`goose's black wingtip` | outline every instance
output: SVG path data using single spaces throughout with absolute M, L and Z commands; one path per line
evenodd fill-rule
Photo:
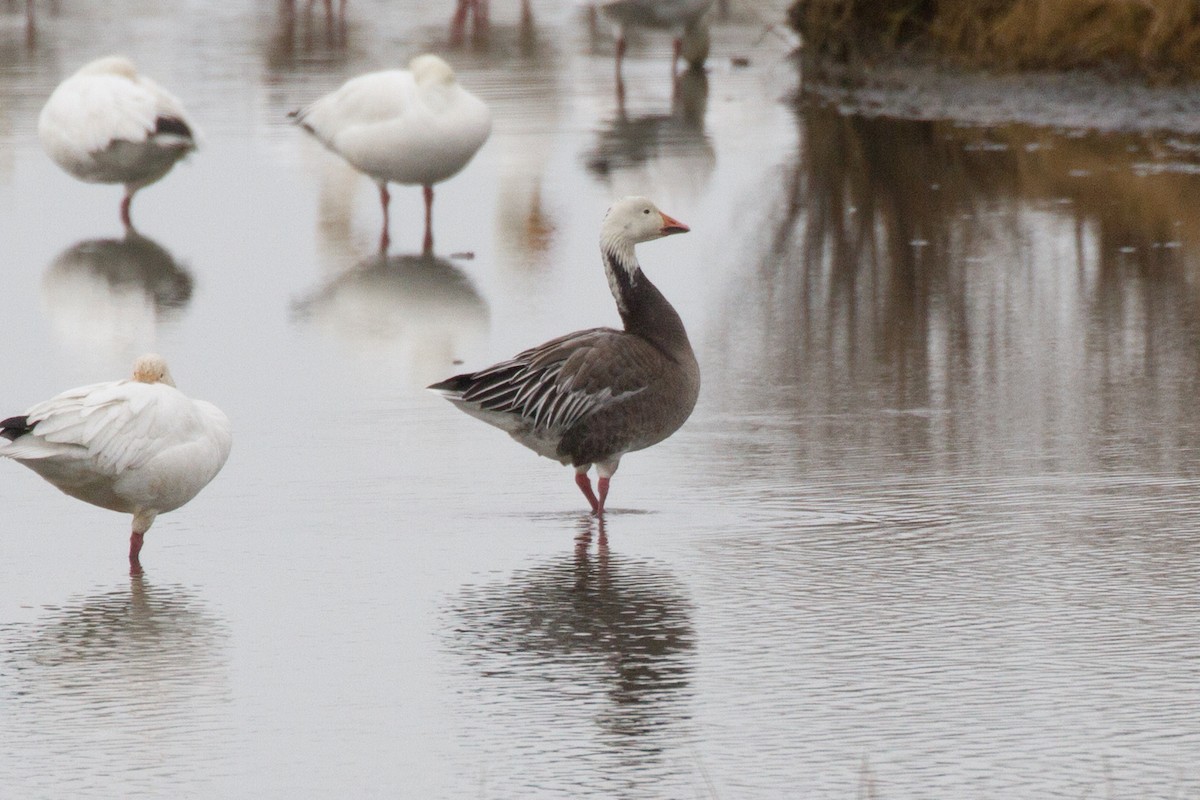
M 179 136 L 188 139 L 194 139 L 194 134 L 186 122 L 179 118 L 168 116 L 160 116 L 156 118 L 154 134 L 169 134 Z
M 14 416 L 0 421 L 0 436 L 8 439 L 11 441 L 32 431 L 34 425 L 30 425 L 27 416 Z
M 316 136 L 316 131 L 306 120 L 306 109 L 298 109 L 288 112 L 287 117 L 293 124 L 298 126 L 309 134 Z
M 468 386 L 470 374 L 460 374 L 425 387 L 429 390 L 444 394 L 460 394 L 466 390 Z

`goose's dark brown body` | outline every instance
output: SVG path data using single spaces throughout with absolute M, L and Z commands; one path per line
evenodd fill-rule
M 633 241 L 616 234 L 601 247 L 605 266 L 625 329 L 595 328 L 572 333 L 523 352 L 513 358 L 477 372 L 458 375 L 430 387 L 451 399 L 464 411 L 502 429 L 538 453 L 576 467 L 581 475 L 594 463 L 601 471 L 602 495 L 623 454 L 648 447 L 668 438 L 689 418 L 697 399 L 700 385 L 699 367 L 679 314 L 641 270 L 633 254 Z M 688 230 L 665 215 L 661 235 Z

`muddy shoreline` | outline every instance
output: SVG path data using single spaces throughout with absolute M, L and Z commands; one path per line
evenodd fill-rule
M 1071 130 L 1122 133 L 1161 133 L 1200 134 L 1200 88 L 1195 85 L 1153 86 L 1132 78 L 1112 78 L 1086 71 L 1064 72 L 989 73 L 898 59 L 865 67 L 846 67 L 812 63 L 802 57 L 799 101 L 832 105 L 845 114 L 920 120 L 949 120 L 980 126 L 1019 123 Z

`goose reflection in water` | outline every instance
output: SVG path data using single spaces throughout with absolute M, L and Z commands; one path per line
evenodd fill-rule
M 353 345 L 359 352 L 381 363 L 405 365 L 414 385 L 423 386 L 439 376 L 448 367 L 477 357 L 487 338 L 489 327 L 489 310 L 468 276 L 447 260 L 428 253 L 407 255 L 374 255 L 362 261 L 293 305 L 297 318 L 310 320 Z
M 179 585 L 154 586 L 143 574 L 132 575 L 129 583 L 55 607 L 43 621 L 0 624 L 0 700 L 6 724 L 0 726 L 0 749 L 11 763 L 0 766 L 0 778 L 13 773 L 50 781 L 62 767 L 78 774 L 81 762 L 106 785 L 104 792 L 120 797 L 123 789 L 154 787 L 153 795 L 176 783 L 193 791 L 212 775 L 213 769 L 231 756 L 232 732 L 226 709 L 230 698 L 227 627 L 194 593 Z
M 86 240 L 73 245 L 58 256 L 45 271 L 41 288 L 42 302 L 57 335 L 65 342 L 82 350 L 102 349 L 114 355 L 153 347 L 157 323 L 177 313 L 189 303 L 193 290 L 193 276 L 170 252 L 155 242 L 130 229 L 124 238 Z
M 24 36 L 23 46 L 30 49 L 37 45 L 37 18 L 34 0 L 24 0 L 19 5 L 23 6 L 24 22 L 23 32 Z M 10 0 L 5 4 L 6 8 L 0 11 L 6 14 L 15 11 L 18 4 Z
M 518 572 L 503 582 L 466 587 L 451 609 L 454 650 L 463 653 L 466 666 L 478 675 L 469 682 L 479 694 L 470 707 L 546 733 L 542 746 L 581 754 L 581 738 L 599 732 L 599 751 L 613 757 L 623 772 L 613 780 L 662 782 L 665 772 L 682 768 L 677 758 L 663 759 L 663 753 L 680 744 L 690 717 L 689 686 L 695 658 L 691 603 L 674 577 L 655 564 L 611 553 L 602 524 L 589 516 L 581 519 L 573 553 Z M 581 722 L 583 727 L 577 736 L 571 726 Z
M 643 173 L 652 169 L 667 175 L 667 186 L 675 179 L 686 179 L 688 193 L 694 195 L 702 191 L 716 164 L 715 151 L 705 129 L 708 89 L 708 78 L 703 72 L 689 70 L 680 76 L 673 96 L 669 113 L 657 113 L 631 117 L 627 114 L 623 100 L 619 94 L 617 116 L 599 130 L 596 145 L 584 156 L 587 170 L 606 184 L 612 184 L 615 177 L 629 173 L 627 182 L 631 185 L 646 185 L 652 178 Z
M 467 26 L 470 19 L 470 43 L 475 46 L 488 46 L 492 32 L 492 25 L 490 15 L 490 0 L 457 0 L 450 26 L 450 45 L 456 47 L 462 45 L 467 39 Z M 531 40 L 534 32 L 534 20 L 530 0 L 519 0 L 519 14 L 518 29 L 521 41 Z
M 275 68 L 301 67 L 310 69 L 314 60 L 325 66 L 345 63 L 349 42 L 349 34 L 346 15 L 346 0 L 322 0 L 323 12 L 318 22 L 314 0 L 279 0 L 273 26 L 262 28 L 270 31 L 270 37 L 264 46 L 268 64 Z

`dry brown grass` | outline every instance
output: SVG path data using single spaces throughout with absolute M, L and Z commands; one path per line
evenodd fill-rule
M 805 39 L 806 47 L 820 57 L 844 61 L 864 60 L 902 50 L 933 53 L 968 66 L 1015 69 L 1099 69 L 1141 74 L 1158 81 L 1175 81 L 1200 78 L 1200 3 L 1195 0 L 798 0 L 789 11 L 792 23 Z

